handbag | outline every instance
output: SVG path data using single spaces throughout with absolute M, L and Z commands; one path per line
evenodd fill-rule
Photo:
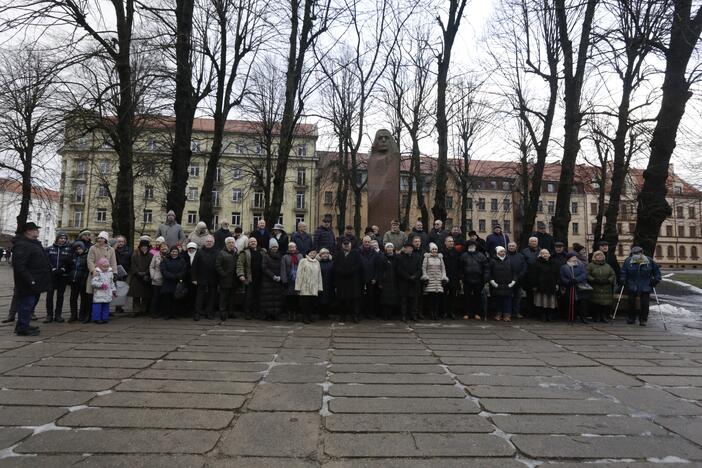
M 590 284 L 586 283 L 577 283 L 577 289 L 580 291 L 591 291 L 594 289 Z
M 181 300 L 185 298 L 188 294 L 188 286 L 184 283 L 185 282 L 179 281 L 176 286 L 174 293 L 174 298 L 177 300 Z

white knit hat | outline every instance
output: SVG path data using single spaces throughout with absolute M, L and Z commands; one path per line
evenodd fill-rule
M 430 251 L 435 249 L 438 250 L 438 246 L 434 243 L 432 241 L 429 245 L 429 249 Z
M 197 249 L 198 247 L 198 245 L 194 242 L 189 242 L 186 247 L 186 249 L 194 248 Z
M 98 235 L 97 237 L 98 239 L 101 238 L 106 239 L 104 240 L 109 241 L 109 236 L 107 232 L 105 231 L 101 231 Z
M 269 249 L 271 249 L 275 247 L 279 247 L 279 245 L 276 239 L 275 238 L 271 238 L 269 242 Z

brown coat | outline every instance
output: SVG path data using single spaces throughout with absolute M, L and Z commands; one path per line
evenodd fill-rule
M 91 280 L 96 269 L 96 264 L 100 258 L 107 258 L 111 267 L 113 272 L 117 272 L 117 265 L 115 252 L 113 248 L 108 245 L 102 247 L 98 244 L 94 244 L 90 248 L 87 255 L 87 265 L 89 273 L 89 277 L 86 283 L 86 290 L 87 294 L 93 294 L 93 288 L 91 284 Z

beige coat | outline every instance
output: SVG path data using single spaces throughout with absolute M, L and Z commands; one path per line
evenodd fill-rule
M 444 293 L 443 282 L 448 283 L 448 278 L 446 272 L 442 254 L 438 253 L 435 257 L 429 253 L 425 253 L 422 268 L 422 281 L 426 281 L 425 290 L 426 293 Z
M 319 293 L 323 291 L 323 283 L 320 264 L 318 260 L 314 259 L 310 260 L 308 257 L 304 257 L 299 263 L 295 283 L 295 290 L 298 292 L 300 296 L 318 296 Z
M 149 271 L 150 269 L 150 274 L 151 282 L 153 286 L 163 286 L 163 278 L 160 267 L 163 256 L 159 253 L 153 257 L 151 261 Z
M 115 252 L 113 248 L 108 245 L 101 247 L 97 244 L 93 244 L 90 248 L 87 255 L 87 265 L 89 273 L 89 279 L 86 283 L 86 290 L 87 294 L 93 294 L 93 288 L 91 283 L 91 279 L 96 269 L 96 263 L 101 258 L 107 258 L 109 262 L 112 271 L 117 271 L 117 265 Z

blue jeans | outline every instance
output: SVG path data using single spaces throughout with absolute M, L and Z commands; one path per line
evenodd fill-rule
M 39 300 L 40 295 L 17 295 L 17 309 L 18 317 L 15 328 L 15 331 L 26 331 L 30 325 L 31 317 Z
M 92 319 L 94 322 L 99 321 L 106 321 L 109 319 L 110 303 L 92 303 Z
M 516 318 L 519 313 L 521 309 L 522 290 L 519 285 L 515 285 L 512 291 L 512 303 L 511 305 L 512 317 Z

